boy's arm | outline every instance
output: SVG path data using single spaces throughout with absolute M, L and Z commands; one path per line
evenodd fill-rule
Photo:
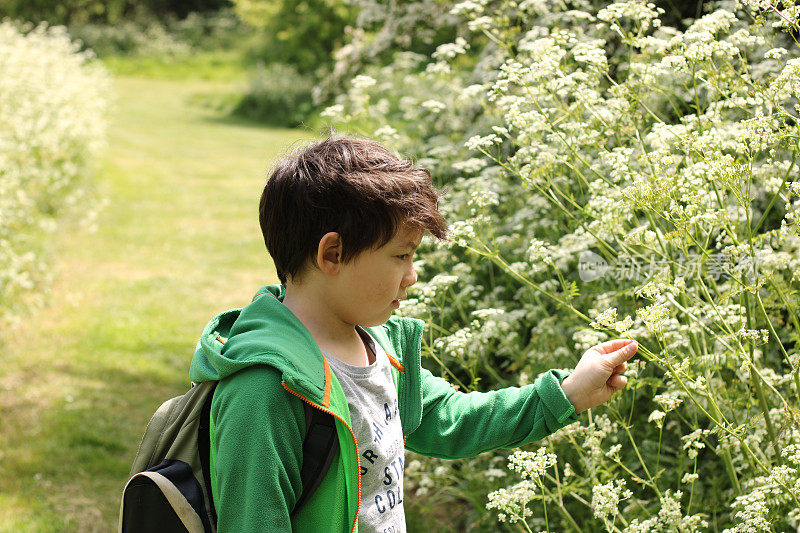
M 486 451 L 501 448 L 514 448 L 543 438 L 577 419 L 574 408 L 561 389 L 560 383 L 569 373 L 564 371 L 551 370 L 539 377 L 534 384 L 523 387 L 512 387 L 484 393 L 478 392 L 465 393 L 454 390 L 449 383 L 422 369 L 423 411 L 420 426 L 407 439 L 405 448 L 424 455 L 443 458 L 455 458 L 472 457 Z
M 624 374 L 628 361 L 638 349 L 638 342 L 628 339 L 615 339 L 592 347 L 583 356 L 571 374 L 560 370 L 551 370 L 539 377 L 534 384 L 521 388 L 513 387 L 485 393 L 474 392 L 467 394 L 454 391 L 447 382 L 422 369 L 423 411 L 421 424 L 407 439 L 406 448 L 424 455 L 446 458 L 470 457 L 492 449 L 517 447 L 543 438 L 576 419 L 578 413 L 604 403 L 616 392 L 625 387 L 627 380 Z
M 215 424 L 216 456 L 216 506 L 219 533 L 253 531 L 291 531 L 289 515 L 302 490 L 300 476 L 305 416 L 301 401 L 287 394 L 281 384 L 281 375 L 276 369 L 262 364 L 243 370 L 220 382 L 217 387 L 212 404 L 212 418 Z

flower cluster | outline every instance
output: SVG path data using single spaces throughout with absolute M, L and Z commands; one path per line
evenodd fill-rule
M 489 494 L 488 497 L 487 509 L 496 510 L 500 521 L 506 521 L 513 523 L 524 520 L 532 515 L 532 510 L 528 507 L 528 503 L 536 496 L 537 486 L 532 480 L 524 480 L 507 488 L 503 488 Z
M 547 470 L 556 464 L 556 455 L 552 453 L 548 453 L 544 447 L 540 447 L 536 452 L 516 451 L 509 458 L 509 468 L 513 471 L 520 473 L 524 479 L 530 479 L 534 480 L 543 478 Z
M 617 514 L 619 502 L 632 497 L 633 493 L 629 490 L 625 488 L 625 480 L 616 480 L 603 484 L 594 486 L 592 490 L 592 495 L 591 506 L 595 517 L 605 520 Z

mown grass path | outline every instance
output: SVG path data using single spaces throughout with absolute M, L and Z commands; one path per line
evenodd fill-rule
M 147 420 L 162 400 L 184 392 L 188 385 L 188 366 L 197 339 L 208 318 L 223 310 L 248 304 L 255 289 L 276 279 L 260 235 L 257 216 L 259 194 L 271 160 L 293 143 L 311 136 L 301 131 L 262 128 L 217 117 L 214 112 L 190 103 L 196 93 L 225 91 L 223 82 L 120 78 L 115 80 L 116 102 L 112 109 L 108 151 L 99 176 L 101 194 L 109 200 L 93 233 L 72 229 L 56 235 L 52 265 L 55 280 L 45 299 L 47 303 L 5 341 L 0 359 L 0 531 L 112 531 L 116 526 L 121 490 Z

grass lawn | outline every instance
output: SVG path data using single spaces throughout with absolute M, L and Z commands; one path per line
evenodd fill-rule
M 147 420 L 161 402 L 188 389 L 188 366 L 198 337 L 207 320 L 224 309 L 246 305 L 257 287 L 277 280 L 261 239 L 257 216 L 259 195 L 271 160 L 293 142 L 312 137 L 308 132 L 265 128 L 216 116 L 214 112 L 196 104 L 197 95 L 229 92 L 234 81 L 117 77 L 114 85 L 116 100 L 111 112 L 109 146 L 98 177 L 101 193 L 108 201 L 94 234 L 70 227 L 57 235 L 52 248 L 53 284 L 46 297 L 47 306 L 34 312 L 20 329 L 2 334 L 0 409 L 0 531 L 110 531 L 116 528 L 121 490 Z

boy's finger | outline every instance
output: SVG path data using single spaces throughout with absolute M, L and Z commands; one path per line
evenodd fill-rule
M 606 382 L 609 387 L 615 390 L 619 390 L 623 388 L 627 385 L 627 378 L 623 375 L 618 374 L 614 374 Z
M 627 369 L 627 362 L 623 362 L 615 367 L 612 372 L 614 374 L 620 374 L 624 373 Z
M 610 354 L 631 343 L 632 342 L 636 342 L 629 339 L 615 339 L 603 342 L 592 348 L 601 354 Z
M 616 367 L 627 361 L 629 359 L 635 354 L 638 349 L 638 343 L 634 340 L 608 355 L 611 364 L 612 364 Z

